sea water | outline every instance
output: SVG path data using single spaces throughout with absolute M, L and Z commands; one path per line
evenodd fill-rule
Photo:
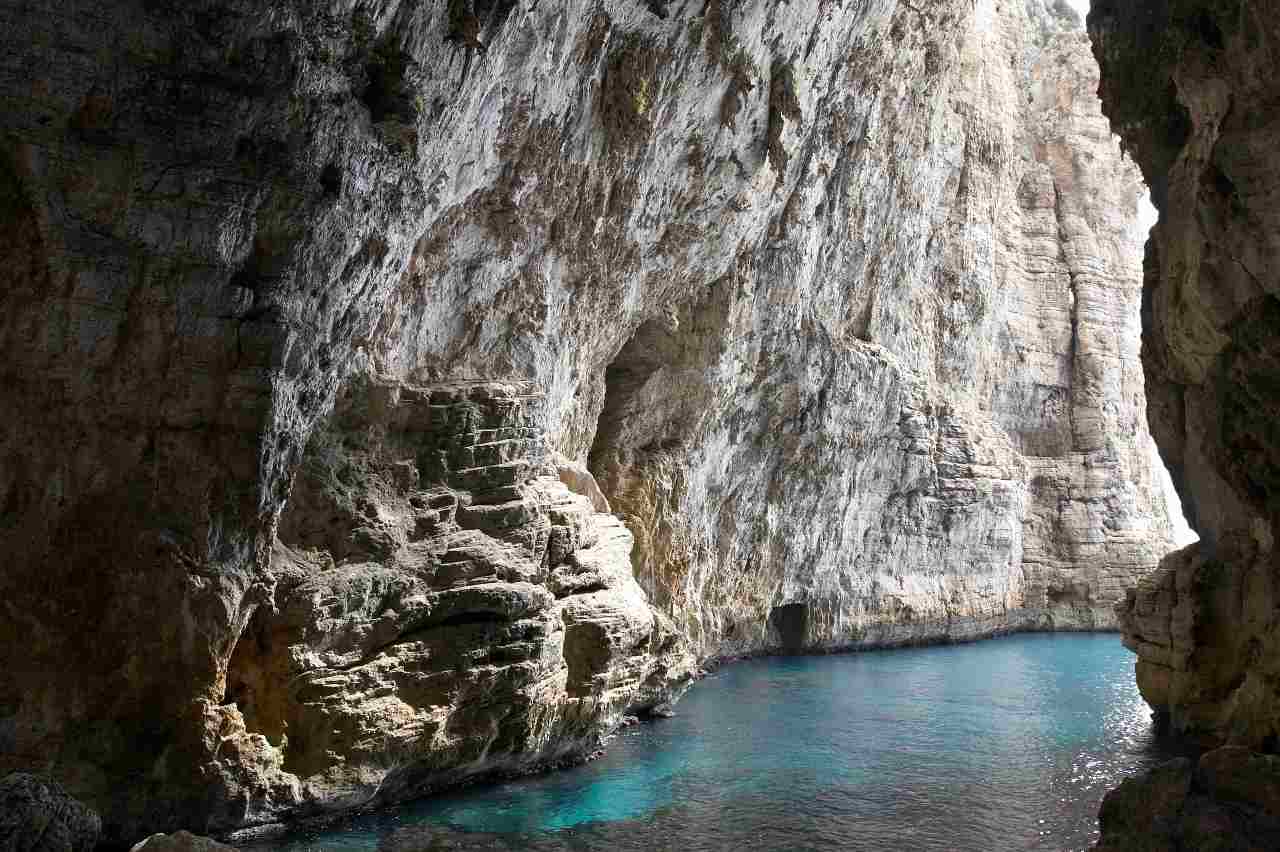
M 415 825 L 425 839 L 438 829 L 436 848 L 627 850 L 975 850 L 1081 850 L 1096 839 L 1098 806 L 1104 793 L 1126 777 L 1170 757 L 1134 684 L 1132 655 L 1110 634 L 1045 634 L 1016 636 L 970 644 L 828 656 L 768 658 L 734 663 L 696 684 L 676 707 L 677 716 L 625 729 L 610 742 L 604 757 L 577 768 L 459 791 L 358 818 L 323 833 L 298 837 L 277 848 L 291 850 L 374 850 L 392 833 Z

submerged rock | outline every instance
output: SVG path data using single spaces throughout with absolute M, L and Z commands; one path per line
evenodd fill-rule
M 13 773 L 0 780 L 0 852 L 91 852 L 96 847 L 101 831 L 101 820 L 95 812 L 73 798 L 57 783 L 49 779 L 25 773 Z
M 134 845 L 129 852 L 236 852 L 235 848 L 218 842 L 210 838 L 199 836 L 186 831 L 180 831 L 173 834 L 155 834 Z
M 474 851 L 508 852 L 527 848 L 522 844 L 515 844 L 508 838 L 480 833 L 455 831 L 447 828 L 423 825 L 398 829 L 380 840 L 376 852 L 470 852 Z

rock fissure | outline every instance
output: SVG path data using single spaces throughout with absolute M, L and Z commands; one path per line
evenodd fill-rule
M 1053 186 L 1055 219 L 1058 227 L 1060 258 L 1066 270 L 1069 285 L 1068 296 L 1068 306 L 1070 326 L 1070 341 L 1066 359 L 1071 366 L 1073 384 L 1076 371 L 1079 367 L 1077 360 L 1080 348 L 1079 292 L 1077 282 L 1077 275 L 1066 253 L 1066 248 L 1070 240 L 1064 226 L 1061 193 L 1056 181 Z M 1073 407 L 1069 407 L 1067 411 L 1069 428 L 1071 437 L 1071 450 L 1076 450 L 1076 427 Z

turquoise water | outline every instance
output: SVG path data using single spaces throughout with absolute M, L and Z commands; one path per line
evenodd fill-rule
M 576 769 L 461 791 L 357 819 L 335 829 L 276 848 L 342 850 L 410 849 L 669 850 L 1075 850 L 1087 848 L 1096 836 L 1096 812 L 1103 793 L 1125 776 L 1167 758 L 1133 682 L 1133 659 L 1113 634 L 1022 635 L 973 644 L 821 657 L 775 658 L 736 663 L 695 685 L 677 707 L 677 716 L 623 730 L 610 744 L 604 757 Z

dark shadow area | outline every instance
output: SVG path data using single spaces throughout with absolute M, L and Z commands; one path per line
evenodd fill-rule
M 809 606 L 804 603 L 793 603 L 774 607 L 769 613 L 769 628 L 778 634 L 782 652 L 800 652 L 806 649 L 809 617 Z

